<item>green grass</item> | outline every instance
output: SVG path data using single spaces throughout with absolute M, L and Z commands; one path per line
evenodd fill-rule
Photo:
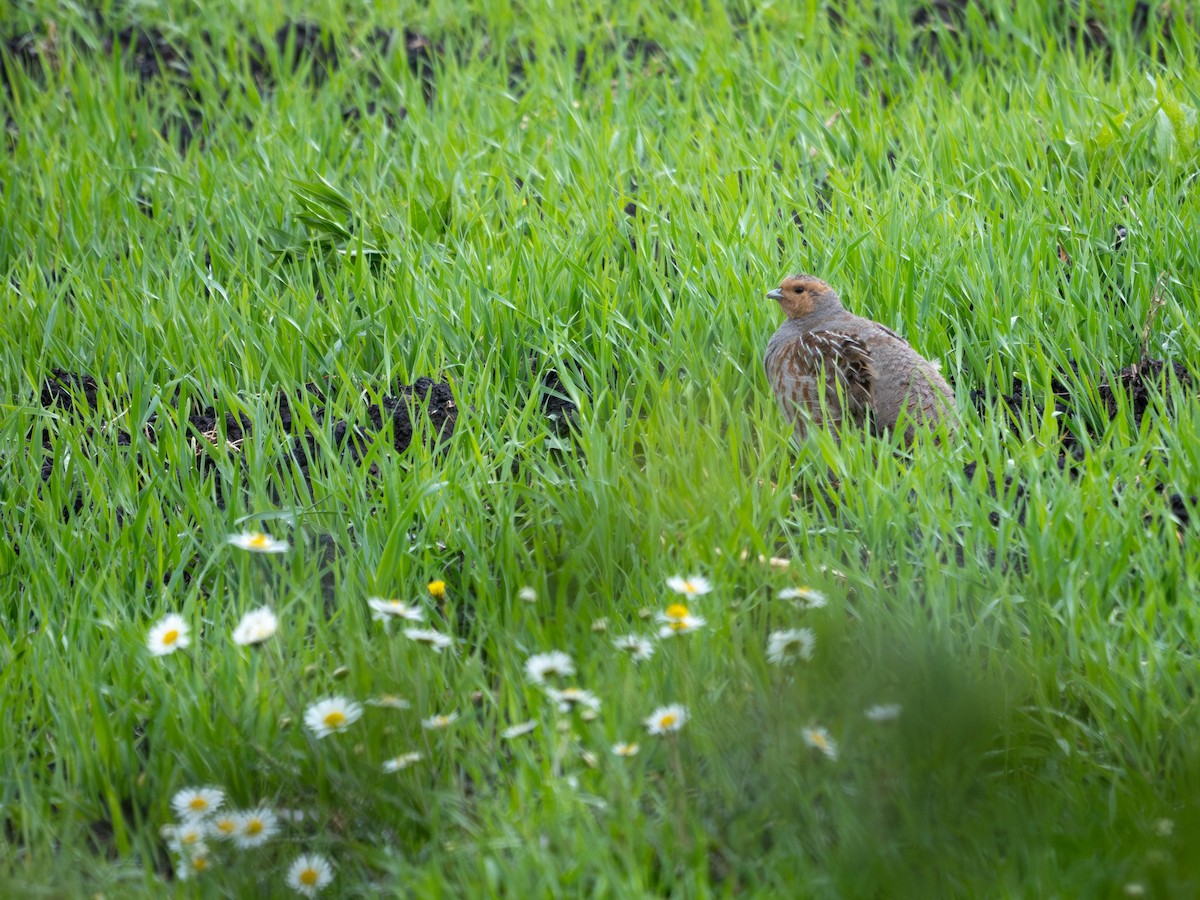
M 247 0 L 224 14 L 105 4 L 103 27 L 80 5 L 22 2 L 0 16 L 0 38 L 34 31 L 44 51 L 30 67 L 4 57 L 0 319 L 0 665 L 0 893 L 15 896 L 286 896 L 286 867 L 299 852 L 325 853 L 337 866 L 330 894 L 446 896 L 1123 896 L 1189 896 L 1200 890 L 1200 798 L 1195 531 L 1171 519 L 1166 494 L 1200 494 L 1200 407 L 1193 392 L 1172 386 L 1139 425 L 1126 402 L 1109 418 L 1098 392 L 1103 376 L 1136 361 L 1157 279 L 1165 299 L 1148 351 L 1200 371 L 1198 52 L 1195 15 L 1179 3 L 1166 29 L 1157 3 L 1139 34 L 1133 2 L 984 2 L 943 25 L 898 0 L 830 15 L 821 4 L 686 5 L 670 16 L 620 4 L 304 6 L 342 58 L 324 79 L 291 69 L 272 36 L 296 8 Z M 954 442 L 900 451 L 871 436 L 794 446 L 761 371 L 761 355 L 780 314 L 763 293 L 797 269 L 826 277 L 853 308 L 906 334 L 954 383 L 964 425 Z M 309 485 L 290 462 L 274 396 L 328 380 L 330 420 L 362 413 L 363 395 L 424 374 L 452 384 L 461 417 L 444 448 L 375 449 L 356 467 L 325 438 Z M 214 869 L 180 884 L 161 832 L 179 788 L 219 783 L 232 803 L 304 810 L 306 818 L 257 851 L 214 844 Z M 652 632 L 673 573 L 705 573 L 716 589 L 690 605 L 708 624 L 635 665 L 611 647 L 614 635 Z M 1060 423 L 1049 414 L 1013 428 L 999 401 L 1019 377 L 1040 403 L 1069 360 L 1078 362 L 1067 423 L 1088 451 L 1076 471 L 1060 471 Z M 561 713 L 522 673 L 528 654 L 564 649 L 603 704 L 594 722 Z M 190 73 L 142 80 L 105 38 L 134 21 L 189 49 Z M 431 626 L 460 638 L 456 652 L 437 655 L 370 620 L 373 593 L 426 602 Z M 410 710 L 371 708 L 346 733 L 316 740 L 302 728 L 304 706 L 332 692 L 359 700 L 401 694 Z M 199 466 L 186 416 L 212 404 L 248 415 L 255 434 L 238 447 L 207 446 Z M 97 411 L 67 416 L 38 402 L 53 367 L 91 373 L 102 383 Z M 425 103 L 420 66 L 367 41 L 376 26 L 428 36 L 434 97 Z M 767 634 L 796 626 L 816 631 L 814 659 L 786 668 L 767 663 Z M 539 379 L 554 367 L 580 410 L 571 434 L 541 415 Z M 256 653 L 229 640 L 242 613 L 265 604 L 280 615 L 280 633 Z M 153 659 L 146 632 L 169 611 L 191 623 L 188 651 Z M 227 535 L 255 525 L 293 542 L 288 555 L 254 558 L 225 545 Z M 646 736 L 641 720 L 669 702 L 686 703 L 692 718 L 675 739 Z M 775 594 L 804 583 L 827 594 L 828 607 L 803 612 Z M 801 730 L 820 724 L 839 742 L 836 761 L 808 748 Z M 420 718 L 454 709 L 461 718 L 446 732 L 423 732 Z M 873 724 L 862 712 L 880 702 L 903 705 L 895 723 Z M 381 761 L 412 749 L 428 758 L 387 776 Z M 197 135 L 181 153 L 177 126 L 194 107 Z M 509 742 L 498 731 L 529 718 L 540 728 Z M 446 603 L 428 602 L 427 581 L 445 579 Z M 632 739 L 642 752 L 623 760 L 609 746 Z M 267 47 L 255 78 L 250 40 Z

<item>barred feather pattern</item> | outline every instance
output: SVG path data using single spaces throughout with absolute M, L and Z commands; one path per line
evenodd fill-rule
M 934 365 L 917 354 L 906 341 L 885 327 L 841 310 L 839 315 L 826 318 L 819 328 L 806 328 L 803 318 L 785 320 L 768 344 L 765 360 L 766 374 L 782 412 L 792 423 L 799 441 L 806 439 L 809 427 L 827 427 L 839 435 L 844 427 L 864 428 L 869 421 L 874 430 L 894 429 L 903 415 L 905 422 L 905 440 L 911 442 L 915 436 L 914 425 L 953 416 L 953 393 Z

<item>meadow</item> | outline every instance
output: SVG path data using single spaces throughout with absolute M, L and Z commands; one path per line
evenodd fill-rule
M 1025 0 L 754 3 L 529 2 L 144 4 L 15 0 L 0 13 L 0 386 L 0 894 L 13 897 L 388 896 L 1182 897 L 1200 895 L 1200 746 L 1196 522 L 1200 477 L 1200 333 L 1200 20 L 1190 3 Z M 819 434 L 797 446 L 762 374 L 762 351 L 781 314 L 764 293 L 798 270 L 829 280 L 851 308 L 904 334 L 954 385 L 961 428 L 949 442 Z

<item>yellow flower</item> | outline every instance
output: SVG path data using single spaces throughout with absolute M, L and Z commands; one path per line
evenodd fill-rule
M 691 615 L 686 605 L 679 603 L 674 603 L 669 605 L 664 613 L 658 614 L 657 618 L 663 625 L 659 632 L 659 637 L 670 637 L 676 634 L 685 634 L 698 629 L 706 624 L 705 620 Z
M 444 600 L 446 596 L 446 586 L 444 580 L 433 580 L 428 583 L 427 587 L 432 597 L 438 600 Z

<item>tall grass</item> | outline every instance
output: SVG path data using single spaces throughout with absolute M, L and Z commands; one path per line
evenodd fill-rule
M 1194 528 L 1172 515 L 1171 494 L 1194 516 L 1200 474 L 1195 387 L 1170 385 L 1139 422 L 1124 396 L 1110 416 L 1099 385 L 1138 357 L 1157 281 L 1167 302 L 1149 335 L 1148 353 L 1197 370 L 1198 63 L 1194 12 L 1125 2 L 926 4 L 891 1 L 874 6 L 737 4 L 653 12 L 634 4 L 303 5 L 340 61 L 327 67 L 274 36 L 301 7 L 245 1 L 219 17 L 182 3 L 160 8 L 22 3 L 0 16 L 4 35 L 34 34 L 4 55 L 0 340 L 1 576 L 0 885 L 8 895 L 283 895 L 290 860 L 311 851 L 333 860 L 335 896 L 403 890 L 422 895 L 1187 896 L 1197 890 L 1198 795 Z M 964 427 L 952 443 L 900 450 L 872 436 L 794 446 L 760 369 L 778 313 L 763 293 L 797 269 L 826 277 L 854 310 L 902 331 L 954 383 Z M 213 869 L 180 882 L 165 838 L 176 790 L 221 784 L 232 804 L 304 811 L 257 851 L 213 843 Z M 365 403 L 425 374 L 452 385 L 460 417 L 446 444 L 373 445 L 359 461 L 333 441 L 330 422 L 364 420 Z M 637 664 L 611 646 L 615 635 L 656 633 L 671 574 L 704 573 L 715 590 L 688 603 L 705 628 L 657 642 L 653 658 Z M 564 649 L 602 705 L 595 720 L 562 711 L 522 670 L 529 654 Z M 370 618 L 371 595 L 418 601 L 456 648 L 439 655 Z M 317 739 L 302 724 L 308 703 L 332 693 L 359 700 L 402 695 L 410 709 L 371 706 L 345 733 Z M 134 23 L 186 49 L 187 68 L 142 78 L 142 58 L 105 42 Z M 40 386 L 56 366 L 98 379 L 96 409 L 45 407 Z M 292 404 L 319 449 L 305 477 L 275 402 L 309 382 L 327 393 Z M 242 443 L 197 435 L 187 418 L 205 407 L 246 415 L 253 434 Z M 767 662 L 768 634 L 805 626 L 817 636 L 813 659 L 784 667 Z M 193 629 L 188 649 L 155 659 L 145 647 L 150 626 L 177 611 Z M 280 616 L 279 634 L 256 650 L 229 639 L 243 613 L 266 604 Z M 285 556 L 249 556 L 225 544 L 228 535 L 254 527 L 292 541 Z M 691 720 L 674 736 L 648 736 L 642 720 L 672 701 L 687 705 Z M 567 425 L 542 413 L 548 370 L 579 410 Z M 829 600 L 807 611 L 777 595 L 804 584 Z M 804 742 L 810 728 L 826 727 L 840 750 L 831 760 Z M 1006 412 L 1015 379 L 1045 408 Z M 411 750 L 425 759 L 387 775 L 382 761 Z M 1071 410 L 1056 417 L 1048 394 L 1059 379 Z M 1079 437 L 1083 458 L 1062 457 L 1064 429 Z M 429 732 L 420 719 L 454 711 L 452 727 Z M 864 716 L 879 703 L 902 707 L 894 722 Z M 529 719 L 538 729 L 507 741 L 499 732 Z

